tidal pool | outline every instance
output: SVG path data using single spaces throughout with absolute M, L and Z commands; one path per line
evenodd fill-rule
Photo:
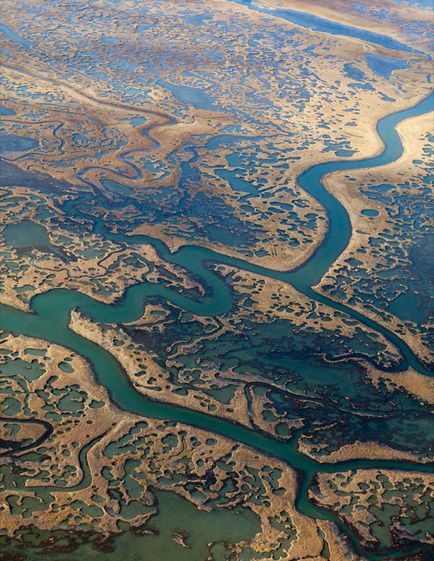
M 53 253 L 63 259 L 64 257 L 61 251 L 56 246 L 52 244 L 44 227 L 39 224 L 29 220 L 27 220 L 14 224 L 8 224 L 0 234 L 4 239 L 7 245 L 12 246 L 14 249 L 27 251 L 33 248 L 37 248 L 44 251 Z
M 0 134 L 0 148 L 2 152 L 25 152 L 32 149 L 36 148 L 40 144 L 36 140 L 22 136 L 6 134 Z
M 176 99 L 185 104 L 192 105 L 196 108 L 210 110 L 216 110 L 215 100 L 201 88 L 182 85 L 178 85 L 162 80 L 158 80 L 156 83 L 167 89 L 173 94 Z
M 360 213 L 364 216 L 373 217 L 378 216 L 379 212 L 377 210 L 373 209 L 363 209 Z
M 405 60 L 387 57 L 370 53 L 365 55 L 368 66 L 374 73 L 385 78 L 390 79 L 393 72 L 397 70 L 408 68 L 408 64 Z

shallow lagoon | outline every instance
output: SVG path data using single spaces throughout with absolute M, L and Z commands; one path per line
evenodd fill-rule
M 74 561 L 79 558 L 91 561 L 117 561 L 121 558 L 125 561 L 205 561 L 208 557 L 210 550 L 213 550 L 213 561 L 227 561 L 230 553 L 230 544 L 251 540 L 260 529 L 259 521 L 254 513 L 246 509 L 201 511 L 181 496 L 169 491 L 159 491 L 155 493 L 158 503 L 158 513 L 150 518 L 145 527 L 136 532 L 127 530 L 114 539 L 108 548 L 103 548 L 99 551 L 88 542 L 68 553 L 56 553 L 51 555 L 58 561 Z M 46 561 L 48 553 L 44 548 L 32 547 L 26 550 L 16 541 L 16 552 L 26 553 L 26 561 Z M 177 534 L 185 540 L 186 548 L 176 542 Z M 64 543 L 68 543 L 68 538 L 65 534 Z

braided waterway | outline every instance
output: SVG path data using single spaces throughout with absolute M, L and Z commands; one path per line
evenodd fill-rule
M 393 558 L 424 550 L 426 546 L 388 551 L 378 551 L 374 554 L 363 550 L 357 537 L 336 515 L 312 503 L 308 497 L 308 491 L 315 473 L 332 473 L 365 468 L 391 469 L 423 472 L 432 471 L 432 465 L 392 460 L 355 460 L 333 463 L 320 463 L 301 454 L 297 445 L 299 432 L 288 442 L 282 442 L 260 432 L 208 414 L 149 399 L 135 390 L 119 362 L 103 348 L 75 333 L 68 327 L 71 311 L 76 308 L 98 323 L 127 323 L 141 318 L 145 299 L 157 297 L 196 314 L 212 316 L 221 314 L 231 309 L 231 294 L 228 284 L 212 270 L 212 265 L 223 264 L 288 283 L 310 298 L 342 312 L 385 336 L 401 352 L 402 360 L 397 370 L 404 370 L 410 366 L 425 376 L 433 374 L 417 357 L 404 341 L 381 324 L 316 292 L 314 288 L 347 245 L 351 236 L 351 223 L 347 212 L 341 203 L 326 190 L 322 182 L 324 176 L 337 171 L 378 167 L 394 161 L 402 155 L 403 147 L 395 126 L 403 120 L 426 113 L 433 109 L 433 97 L 430 96 L 411 108 L 390 115 L 379 121 L 377 131 L 384 144 L 384 150 L 377 156 L 359 160 L 345 160 L 312 166 L 297 178 L 300 186 L 319 201 L 327 211 L 329 222 L 328 232 L 322 243 L 305 263 L 293 271 L 281 272 L 252 264 L 245 260 L 233 258 L 199 246 L 184 246 L 172 254 L 161 240 L 141 235 L 128 235 L 110 232 L 101 220 L 80 211 L 80 204 L 91 199 L 89 193 L 81 194 L 64 204 L 63 209 L 71 218 L 79 217 L 93 220 L 93 230 L 107 239 L 130 244 L 151 244 L 163 260 L 182 267 L 204 286 L 205 296 L 195 299 L 158 284 L 140 283 L 128 288 L 121 300 L 111 305 L 99 302 L 77 291 L 64 289 L 54 289 L 38 295 L 31 300 L 31 312 L 27 313 L 5 305 L 0 305 L 0 327 L 11 332 L 41 339 L 67 347 L 83 357 L 90 363 L 97 379 L 108 391 L 114 403 L 123 410 L 142 416 L 179 422 L 215 433 L 284 461 L 298 473 L 299 485 L 296 504 L 300 512 L 314 518 L 332 521 L 347 535 L 357 553 L 372 559 Z M 86 449 L 80 456 L 84 476 L 81 483 L 89 480 L 89 469 L 85 455 Z M 97 195 L 99 205 L 104 204 L 103 196 Z

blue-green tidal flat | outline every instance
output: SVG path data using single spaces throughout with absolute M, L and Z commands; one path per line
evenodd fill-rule
M 312 287 L 319 281 L 330 265 L 344 249 L 352 232 L 346 209 L 322 186 L 321 177 L 334 171 L 378 166 L 396 160 L 402 154 L 402 145 L 395 129 L 399 122 L 410 117 L 423 114 L 432 109 L 433 99 L 432 95 L 410 109 L 388 116 L 378 123 L 377 130 L 385 146 L 381 154 L 373 158 L 355 161 L 343 161 L 317 165 L 307 170 L 298 179 L 300 185 L 319 200 L 327 210 L 330 222 L 329 232 L 323 243 L 307 262 L 294 271 L 283 273 L 270 270 L 196 246 L 187 246 L 172 254 L 162 242 L 145 236 L 124 236 L 107 232 L 101 222 L 95 222 L 95 231 L 110 239 L 127 239 L 131 243 L 151 243 L 165 260 L 181 265 L 202 282 L 208 291 L 203 299 L 192 299 L 161 286 L 150 284 L 139 284 L 128 289 L 120 301 L 112 305 L 103 304 L 79 292 L 57 289 L 32 297 L 30 314 L 1 304 L 0 328 L 11 332 L 44 339 L 75 351 L 88 360 L 98 381 L 107 388 L 113 401 L 122 409 L 147 417 L 176 421 L 213 432 L 257 449 L 263 453 L 283 460 L 298 471 L 301 485 L 298 492 L 297 507 L 306 515 L 333 521 L 349 537 L 355 550 L 371 559 L 398 558 L 404 554 L 404 550 L 373 553 L 363 551 L 355 535 L 337 516 L 314 505 L 308 498 L 308 489 L 315 473 L 345 471 L 371 467 L 425 472 L 431 471 L 431 465 L 400 461 L 360 460 L 332 463 L 320 463 L 310 459 L 298 452 L 296 435 L 286 444 L 259 432 L 213 416 L 145 398 L 134 390 L 116 359 L 101 347 L 71 331 L 68 326 L 71 310 L 76 309 L 88 315 L 94 322 L 109 323 L 123 323 L 133 321 L 140 317 L 145 299 L 151 297 L 166 299 L 185 310 L 204 315 L 215 315 L 223 312 L 231 306 L 230 294 L 225 283 L 211 271 L 209 263 L 222 263 L 290 283 L 312 299 L 328 304 L 373 328 L 387 337 L 401 351 L 403 368 L 410 365 L 424 375 L 433 375 L 397 336 L 376 322 L 320 295 Z M 72 214 L 76 209 L 72 202 L 63 209 Z
M 93 2 L 50 0 L 4 0 L 0 41 L 0 301 L 0 561 L 302 561 L 431 561 L 433 543 L 434 443 L 432 334 L 434 273 L 432 23 L 429 0 L 331 0 L 218 0 L 100 0 Z

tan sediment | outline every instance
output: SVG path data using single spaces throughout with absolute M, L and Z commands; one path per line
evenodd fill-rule
M 385 381 L 387 386 L 390 388 L 398 387 L 399 388 L 403 388 L 411 394 L 430 404 L 434 404 L 434 378 L 426 376 L 417 372 L 417 371 L 411 368 L 401 373 L 389 373 L 372 369 L 369 374 L 374 384 L 378 384 L 381 381 Z
M 17 435 L 12 437 L 12 427 L 17 426 L 13 418 L 9 420 L 0 420 L 0 440 L 18 443 L 27 439 L 34 442 L 45 433 L 45 427 L 36 423 L 29 423 L 21 424 Z M 4 445 L 4 449 L 8 449 L 8 445 Z
M 9 335 L 2 345 L 14 352 L 13 356 L 6 355 L 2 356 L 2 363 L 6 360 L 14 360 L 18 357 L 25 362 L 37 361 L 41 363 L 43 370 L 43 374 L 33 381 L 28 382 L 29 396 L 24 393 L 22 386 L 15 394 L 15 398 L 26 404 L 29 410 L 36 419 L 47 419 L 53 426 L 53 432 L 49 439 L 50 443 L 57 443 L 47 450 L 51 462 L 57 466 L 56 472 L 51 474 L 45 484 L 49 485 L 54 477 L 61 475 L 68 466 L 72 465 L 79 466 L 78 455 L 83 443 L 97 436 L 114 421 L 119 418 L 120 412 L 109 403 L 107 391 L 97 383 L 88 365 L 81 357 L 57 345 L 42 340 L 20 336 Z M 43 407 L 45 403 L 38 393 L 50 384 L 60 396 L 69 385 L 76 383 L 85 396 L 86 423 L 81 433 L 75 429 L 76 422 L 67 414 L 64 421 L 56 422 L 47 417 Z M 74 371 L 66 374 L 58 367 L 67 357 L 71 359 L 68 363 Z M 69 482 L 70 486 L 78 483 L 81 477 L 81 471 L 78 467 L 75 475 L 70 477 Z M 41 357 L 32 355 L 26 352 L 27 348 L 46 351 L 45 356 Z M 89 403 L 94 399 L 102 402 L 103 406 L 97 409 L 90 408 Z M 15 382 L 9 381 L 7 376 L 0 375 L 4 383 L 14 388 Z M 5 520 L 2 526 L 6 529 L 16 524 L 17 520 L 11 519 L 9 527 Z M 32 485 L 38 485 L 32 477 L 27 484 L 30 494 Z M 45 467 L 36 465 L 34 476 Z M 22 412 L 15 417 L 28 418 L 28 414 Z M 8 463 L 10 459 L 2 457 L 0 463 Z M 62 453 L 66 449 L 70 450 L 68 456 Z M 78 446 L 71 445 L 75 441 L 79 442 Z M 3 394 L 3 400 L 8 396 Z M 45 441 L 41 446 L 47 446 Z M 3 499 L 6 494 L 3 490 Z
M 303 437 L 299 442 L 298 447 L 301 453 L 314 459 L 320 463 L 332 463 L 360 459 L 377 460 L 395 460 L 414 461 L 422 463 L 432 462 L 432 458 L 421 458 L 419 455 L 395 449 L 386 445 L 382 445 L 377 442 L 356 442 L 343 446 L 337 450 L 327 454 L 312 454 L 309 444 L 309 439 Z
M 324 539 L 328 546 L 330 553 L 330 561 L 364 561 L 366 557 L 361 557 L 353 552 L 345 539 L 341 537 L 336 527 L 333 523 L 323 520 L 319 520 L 318 525 L 325 537 Z

